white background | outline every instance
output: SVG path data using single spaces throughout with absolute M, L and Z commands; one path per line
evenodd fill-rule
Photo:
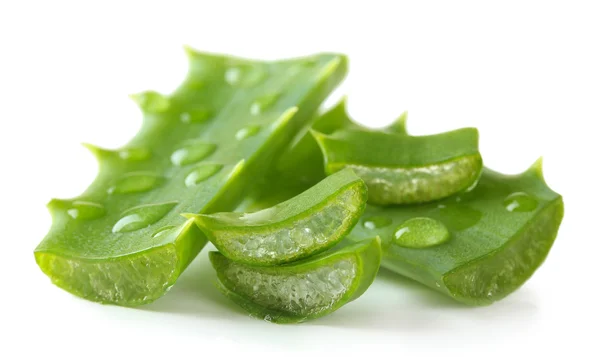
M 51 1 L 4 1 L 0 1 L 0 237 L 2 241 L 0 292 L 0 355 L 10 356 L 36 352 L 46 355 L 171 355 L 206 356 L 235 351 L 240 355 L 296 353 L 309 356 L 339 354 L 413 356 L 434 354 L 487 356 L 559 353 L 579 356 L 598 355 L 598 215 L 598 122 L 600 115 L 600 12 L 596 2 L 568 1 L 431 2 L 369 1 L 362 2 L 258 1 L 219 1 L 180 3 Z M 182 44 L 204 50 L 265 59 L 274 59 L 332 50 L 350 55 L 350 76 L 334 97 L 348 94 L 350 113 L 359 121 L 374 126 L 386 125 L 404 110 L 409 110 L 409 130 L 416 134 L 432 133 L 465 126 L 477 126 L 481 134 L 481 149 L 486 165 L 509 174 L 522 171 L 542 154 L 548 185 L 565 196 L 566 214 L 559 236 L 545 264 L 521 290 L 491 307 L 468 308 L 393 274 L 383 273 L 363 297 L 325 318 L 295 326 L 280 326 L 249 318 L 212 288 L 215 276 L 207 261 L 205 249 L 166 296 L 151 305 L 138 309 L 104 306 L 81 300 L 53 286 L 35 264 L 32 252 L 51 224 L 44 204 L 52 197 L 72 197 L 83 191 L 95 176 L 96 162 L 79 143 L 88 142 L 114 148 L 128 141 L 141 123 L 141 115 L 126 95 L 149 88 L 169 93 L 183 77 L 187 67 Z

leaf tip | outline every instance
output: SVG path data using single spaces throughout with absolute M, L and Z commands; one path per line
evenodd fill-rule
M 111 150 L 108 150 L 92 144 L 90 143 L 84 143 L 86 142 L 80 144 L 86 148 L 89 152 L 93 154 L 96 159 L 100 162 L 108 156 L 111 152 Z
M 187 57 L 191 59 L 198 55 L 198 51 L 197 51 L 192 47 L 189 45 L 183 45 L 183 49 Z
M 398 134 L 408 134 L 406 127 L 407 119 L 407 111 L 405 111 L 391 124 L 387 127 L 386 128 L 387 131 L 392 132 Z
M 543 173 L 543 157 L 539 157 L 528 169 L 526 172 L 534 174 L 535 176 L 544 182 L 545 182 L 544 176 Z
M 54 211 L 63 209 L 65 204 L 67 201 L 62 199 L 52 198 L 46 205 L 47 209 L 52 213 Z

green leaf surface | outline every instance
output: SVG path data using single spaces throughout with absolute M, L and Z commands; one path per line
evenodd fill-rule
M 372 283 L 379 268 L 381 257 L 380 239 L 377 237 L 329 251 L 286 265 L 271 267 L 263 267 L 251 266 L 230 260 L 218 252 L 210 252 L 210 258 L 219 278 L 221 291 L 228 297 L 243 308 L 252 316 L 276 323 L 294 323 L 316 318 L 330 313 L 361 296 Z
M 251 213 L 224 212 L 211 214 L 187 215 L 194 218 L 198 226 L 221 253 L 230 259 L 244 264 L 268 266 L 291 262 L 323 251 L 340 241 L 355 225 L 364 210 L 367 198 L 367 189 L 363 181 L 350 169 L 346 169 L 327 177 L 301 194 L 270 208 Z
M 98 302 L 132 306 L 150 302 L 163 295 L 206 243 L 206 238 L 193 222 L 180 217 L 182 213 L 206 213 L 231 210 L 236 207 L 255 184 L 255 178 L 267 172 L 296 133 L 308 124 L 321 102 L 346 75 L 346 57 L 330 54 L 273 62 L 262 62 L 196 52 L 188 49 L 189 73 L 183 84 L 171 95 L 167 96 L 154 92 L 146 92 L 132 96 L 144 112 L 144 123 L 138 134 L 120 150 L 107 150 L 87 145 L 98 158 L 100 165 L 99 174 L 89 188 L 79 197 L 69 200 L 54 200 L 48 205 L 53 219 L 51 230 L 35 250 L 36 262 L 55 284 L 76 295 Z
M 384 130 L 370 130 L 352 125 L 333 131 L 330 135 L 314 130 L 312 132 L 324 155 L 326 172 L 330 174 L 344 168 L 352 168 L 366 183 L 369 189 L 369 203 L 381 205 L 422 203 L 437 200 L 467 189 L 475 184 L 481 172 L 482 162 L 478 149 L 478 131 L 472 127 L 439 134 L 424 136 L 409 136 L 405 128 L 406 117 L 404 114 L 398 121 Z M 351 122 L 345 111 L 336 111 L 337 115 L 344 116 L 336 122 Z
M 380 207 L 368 205 L 361 223 L 350 233 L 349 240 L 359 240 L 377 234 L 382 238 L 384 249 L 383 267 L 411 278 L 469 305 L 487 305 L 503 298 L 521 286 L 544 261 L 556 237 L 563 215 L 563 198 L 548 187 L 541 176 L 541 164 L 537 163 L 521 175 L 504 175 L 485 169 L 478 185 L 470 192 L 433 203 L 411 206 Z M 396 242 L 400 233 L 414 217 L 426 217 L 446 227 L 450 235 L 442 244 L 433 244 L 416 249 Z M 425 229 L 416 229 L 411 233 L 421 237 L 420 241 L 425 242 L 438 233 Z M 378 220 L 380 224 L 376 225 L 371 222 Z

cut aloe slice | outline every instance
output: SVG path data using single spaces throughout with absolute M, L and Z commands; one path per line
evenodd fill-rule
M 147 303 L 163 295 L 207 242 L 206 238 L 193 222 L 184 220 L 180 214 L 226 211 L 235 208 L 255 183 L 255 179 L 268 170 L 290 140 L 307 124 L 322 101 L 344 77 L 346 70 L 346 58 L 340 55 L 326 54 L 304 58 L 274 62 L 260 62 L 215 55 L 204 54 L 189 50 L 189 73 L 182 86 L 169 96 L 148 92 L 133 96 L 144 112 L 144 123 L 139 133 L 123 148 L 112 151 L 89 146 L 100 161 L 100 171 L 95 181 L 81 196 L 71 200 L 54 200 L 48 205 L 54 221 L 49 233 L 35 250 L 36 262 L 55 284 L 76 295 L 98 302 L 132 306 Z
M 274 267 L 263 267 L 251 266 L 230 260 L 218 252 L 210 252 L 210 259 L 217 273 L 221 289 L 224 294 L 247 311 L 252 316 L 276 323 L 286 323 L 299 322 L 319 317 L 331 313 L 347 303 L 361 296 L 374 280 L 379 267 L 381 256 L 380 241 L 378 237 L 333 251 L 329 251 L 292 264 Z
M 564 209 L 562 197 L 550 189 L 544 182 L 540 160 L 522 175 L 503 175 L 484 168 L 479 184 L 470 191 L 435 202 L 420 205 L 383 207 L 368 204 L 360 222 L 343 242 L 367 239 L 377 234 L 382 238 L 384 255 L 382 266 L 427 285 L 464 303 L 474 305 L 485 305 L 501 299 L 514 291 L 525 282 L 543 262 L 552 246 L 562 219 Z M 311 136 L 306 136 L 287 148 L 287 157 L 295 161 L 280 162 L 275 168 L 275 174 L 270 176 L 272 190 L 263 189 L 253 202 L 253 208 L 264 207 L 279 199 L 290 197 L 324 176 L 323 159 L 321 152 Z M 348 127 L 343 101 L 329 112 L 318 118 L 313 128 L 322 132 L 329 132 Z M 307 171 L 298 163 L 312 163 L 309 176 L 303 174 Z M 397 127 L 385 129 L 395 131 L 405 126 L 399 121 Z M 286 167 L 284 176 L 279 167 Z
M 297 196 L 275 206 L 252 213 L 234 213 L 230 212 L 210 214 L 188 215 L 187 217 L 194 217 L 199 227 L 220 252 L 230 259 L 246 264 L 267 266 L 291 262 L 327 249 L 341 240 L 354 226 L 364 210 L 367 198 L 367 190 L 364 182 L 348 168 L 330 176 Z
M 384 249 L 383 267 L 418 281 L 459 301 L 471 305 L 487 305 L 503 298 L 521 286 L 544 261 L 556 237 L 563 215 L 564 206 L 561 196 L 551 190 L 544 182 L 540 160 L 522 175 L 504 175 L 485 169 L 478 186 L 472 191 L 434 203 L 408 207 L 385 207 L 368 206 L 360 224 L 355 227 L 348 239 L 359 240 L 377 234 L 382 237 Z M 420 243 L 418 249 L 405 242 L 416 241 Z M 408 240 L 402 237 L 412 235 Z
M 312 132 L 324 155 L 326 172 L 330 174 L 344 168 L 352 168 L 365 182 L 369 189 L 369 203 L 381 205 L 422 203 L 440 199 L 465 190 L 473 186 L 479 177 L 482 169 L 482 160 L 478 150 L 478 131 L 472 127 L 429 136 L 409 136 L 405 130 L 405 116 L 402 116 L 397 122 L 385 130 L 377 131 L 359 128 L 355 126 L 338 130 L 329 135 L 316 131 Z M 348 116 L 345 111 L 337 111 L 338 115 Z

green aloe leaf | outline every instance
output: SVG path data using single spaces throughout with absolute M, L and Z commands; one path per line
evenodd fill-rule
M 236 207 L 254 184 L 254 179 L 267 171 L 290 140 L 307 124 L 322 101 L 346 75 L 346 57 L 329 54 L 275 62 L 261 62 L 201 53 L 188 50 L 190 64 L 188 75 L 183 84 L 171 95 L 167 96 L 154 92 L 147 92 L 132 96 L 144 111 L 144 123 L 138 134 L 122 149 L 111 151 L 88 145 L 100 162 L 99 174 L 89 188 L 79 197 L 68 200 L 54 200 L 48 205 L 54 222 L 48 234 L 35 250 L 36 262 L 56 285 L 76 295 L 98 302 L 132 306 L 147 303 L 161 297 L 208 241 L 192 220 L 186 221 L 180 214 L 226 211 Z
M 349 168 L 331 175 L 302 193 L 273 207 L 251 213 L 226 212 L 211 214 L 187 215 L 187 217 L 194 217 L 198 226 L 223 255 L 232 260 L 245 264 L 269 266 L 291 262 L 325 250 L 337 243 L 353 228 L 364 210 L 367 198 L 367 189 L 363 181 Z
M 406 118 L 404 114 L 397 122 L 384 130 L 370 130 L 353 126 L 347 126 L 330 134 L 325 134 L 315 130 L 312 132 L 323 152 L 326 172 L 330 174 L 344 168 L 352 168 L 366 183 L 369 189 L 369 203 L 381 205 L 422 203 L 443 198 L 472 187 L 478 179 L 482 169 L 482 160 L 478 150 L 478 131 L 472 127 L 429 136 L 411 136 L 406 133 L 405 124 Z M 338 115 L 345 116 L 349 120 L 345 111 L 337 111 Z
M 382 238 L 384 249 L 383 267 L 411 278 L 469 305 L 487 305 L 503 298 L 521 286 L 544 261 L 556 237 L 563 215 L 564 206 L 561 196 L 553 191 L 546 185 L 542 176 L 540 160 L 527 171 L 519 175 L 504 175 L 485 169 L 478 185 L 472 191 L 436 202 L 422 205 L 386 207 L 368 206 L 363 217 L 350 236 L 350 240 L 359 240 L 377 234 Z M 422 245 L 416 246 L 405 242 L 418 241 Z M 422 221 L 418 224 L 414 223 L 417 218 Z
M 470 191 L 438 201 L 425 204 L 385 207 L 368 204 L 360 223 L 355 227 L 346 240 L 357 241 L 377 235 L 381 237 L 383 253 L 382 266 L 420 282 L 457 300 L 470 305 L 485 305 L 501 299 L 514 291 L 526 281 L 544 261 L 555 239 L 562 219 L 564 207 L 562 197 L 545 185 L 540 160 L 528 170 L 520 175 L 503 175 L 484 168 L 478 184 Z M 296 160 L 278 163 L 271 177 L 272 188 L 257 195 L 252 206 L 256 210 L 280 199 L 292 196 L 325 175 L 322 155 L 315 141 L 309 134 L 287 149 L 286 157 Z M 317 119 L 313 128 L 321 132 L 330 132 L 353 125 L 345 119 L 345 111 L 343 102 Z M 395 131 L 404 128 L 403 119 L 385 130 Z M 297 163 L 308 163 L 309 171 L 304 170 Z
M 210 259 L 217 272 L 221 291 L 228 297 L 247 311 L 252 316 L 276 323 L 294 323 L 316 318 L 330 313 L 361 296 L 372 283 L 379 268 L 381 257 L 380 239 L 376 237 L 335 250 L 331 250 L 291 264 L 272 267 L 263 267 L 251 266 L 230 260 L 218 252 L 210 252 Z

